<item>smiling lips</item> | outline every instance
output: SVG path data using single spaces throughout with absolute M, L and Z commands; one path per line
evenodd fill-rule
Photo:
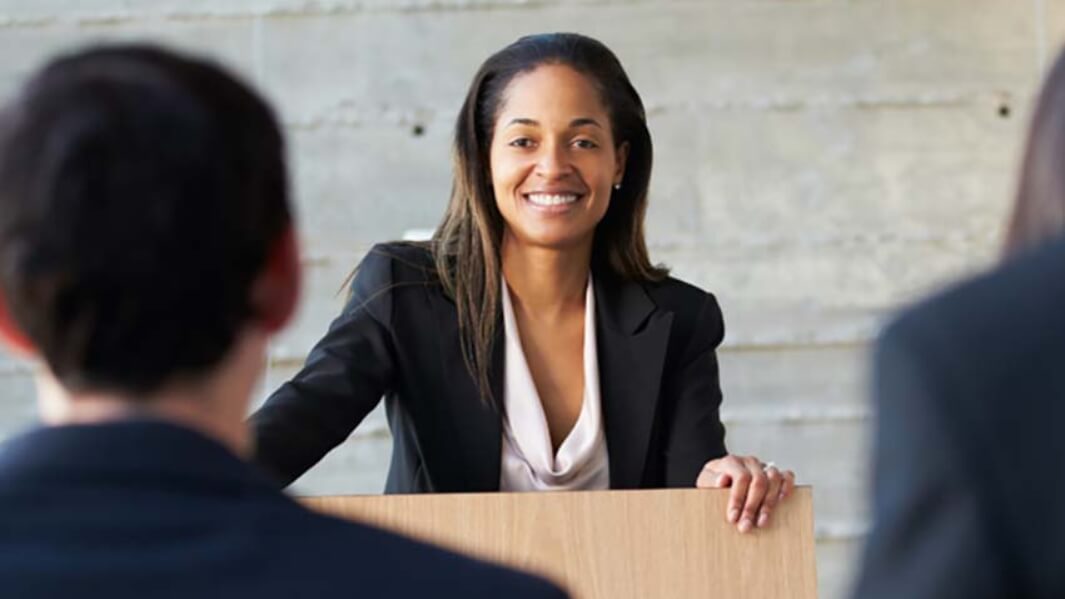
M 575 203 L 583 196 L 580 194 L 565 192 L 560 193 L 534 193 L 522 194 L 526 201 L 539 208 L 553 209 L 557 210 L 562 209 Z

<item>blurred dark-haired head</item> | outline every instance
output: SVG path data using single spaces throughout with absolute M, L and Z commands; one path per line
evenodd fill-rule
M 1058 57 L 1044 83 L 1031 124 L 1014 209 L 1007 233 L 1006 254 L 1011 255 L 1026 250 L 1065 233 L 1065 50 Z
M 176 376 L 194 376 L 212 369 L 226 354 L 240 330 L 255 315 L 250 293 L 274 246 L 291 231 L 281 133 L 270 107 L 244 84 L 211 63 L 147 46 L 125 45 L 90 49 L 53 60 L 31 79 L 0 119 L 0 293 L 10 318 L 68 389 L 149 393 Z

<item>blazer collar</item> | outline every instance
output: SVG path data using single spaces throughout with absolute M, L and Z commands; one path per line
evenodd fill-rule
M 272 480 L 218 443 L 193 430 L 161 421 L 143 419 L 88 425 L 47 426 L 33 429 L 4 443 L 0 456 L 0 478 L 8 482 L 37 479 L 43 477 L 76 485 L 116 484 L 124 488 L 155 487 L 171 489 L 198 489 L 204 492 L 252 492 L 280 496 Z
M 603 268 L 595 272 L 594 281 L 597 309 L 600 315 L 599 320 L 628 335 L 633 335 L 655 310 L 656 306 L 642 285 L 622 279 L 610 270 Z
M 671 312 L 659 310 L 642 284 L 622 280 L 611 272 L 596 272 L 595 289 L 597 306 L 600 311 L 597 327 L 601 398 L 610 464 L 611 488 L 637 488 L 643 486 L 649 446 L 659 398 L 662 374 L 673 316 Z

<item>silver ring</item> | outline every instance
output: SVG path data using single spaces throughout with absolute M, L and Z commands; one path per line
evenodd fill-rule
M 767 471 L 772 468 L 777 468 L 775 462 L 770 461 L 763 464 L 763 471 L 769 472 Z

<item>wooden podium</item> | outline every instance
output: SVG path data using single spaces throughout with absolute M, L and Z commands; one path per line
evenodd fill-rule
M 534 493 L 443 494 L 302 498 L 309 507 L 341 517 L 369 523 L 475 556 L 540 574 L 566 587 L 575 599 L 676 598 L 768 598 L 817 599 L 811 489 L 799 486 L 792 497 L 776 510 L 769 528 L 742 535 L 724 519 L 728 491 L 688 489 Z

